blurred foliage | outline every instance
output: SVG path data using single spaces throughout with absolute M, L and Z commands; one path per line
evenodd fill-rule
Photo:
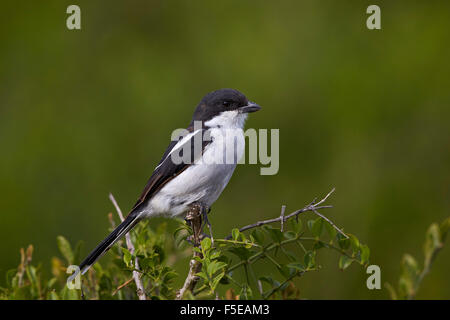
M 370 244 L 371 260 L 381 267 L 383 282 L 397 283 L 394 275 L 401 273 L 398 259 L 405 251 L 419 257 L 422 231 L 431 221 L 442 221 L 450 213 L 450 59 L 450 1 L 380 0 L 382 30 L 366 30 L 368 1 L 302 0 L 271 1 L 265 0 L 190 1 L 136 0 L 132 3 L 80 0 L 82 30 L 69 32 L 66 27 L 66 7 L 75 2 L 64 0 L 32 1 L 3 0 L 0 15 L 0 202 L 0 286 L 5 286 L 6 272 L 19 260 L 18 249 L 35 243 L 34 260 L 43 262 L 39 270 L 47 279 L 51 277 L 50 257 L 57 255 L 56 237 L 62 233 L 72 244 L 84 239 L 86 248 L 92 248 L 101 240 L 108 225 L 103 212 L 112 208 L 107 196 L 109 192 L 120 195 L 119 202 L 131 208 L 168 144 L 172 130 L 188 125 L 194 107 L 205 93 L 223 87 L 237 88 L 264 108 L 249 118 L 248 128 L 280 128 L 280 170 L 276 176 L 259 176 L 259 165 L 241 165 L 213 209 L 210 219 L 217 237 L 222 237 L 232 229 L 272 215 L 283 203 L 294 208 L 333 185 L 339 192 L 333 221 L 357 232 L 362 242 Z M 351 272 L 337 273 L 331 267 L 293 280 L 310 298 L 343 299 L 352 298 L 365 299 L 386 298 L 385 290 L 367 290 L 365 284 L 367 273 L 351 264 Z M 416 298 L 429 299 L 449 299 L 448 272 L 450 268 L 450 253 L 443 251 Z M 180 276 L 172 280 L 179 288 L 186 272 L 185 262 L 173 266 Z M 269 263 L 256 266 L 256 274 L 270 274 Z M 322 256 L 324 266 L 333 265 L 332 257 Z M 172 232 L 178 225 L 167 220 L 167 228 Z M 148 224 L 155 229 L 162 220 L 153 220 Z
M 200 247 L 192 247 L 202 255 L 193 257 L 202 264 L 202 270 L 196 274 L 201 279 L 194 292 L 186 292 L 182 299 L 220 299 L 235 300 L 258 299 L 305 299 L 305 295 L 292 279 L 302 277 L 308 272 L 321 270 L 321 265 L 316 262 L 317 251 L 324 248 L 337 252 L 340 258 L 338 263 L 339 269 L 346 270 L 354 261 L 366 268 L 369 264 L 370 250 L 355 235 L 338 233 L 328 222 L 320 218 L 309 220 L 304 228 L 301 218 L 289 220 L 290 228 L 283 230 L 266 225 L 244 232 L 233 228 L 231 239 L 215 239 L 213 243 L 209 236 L 202 239 Z M 69 242 L 62 236 L 57 236 L 57 244 L 62 258 L 52 257 L 52 276 L 49 280 L 43 276 L 41 264 L 32 266 L 33 245 L 29 245 L 26 250 L 20 248 L 21 260 L 18 268 L 9 270 L 6 275 L 7 288 L 0 287 L 0 299 L 43 299 L 54 300 L 65 299 L 69 300 L 88 299 L 137 299 L 136 286 L 132 275 L 133 271 L 137 271 L 143 284 L 147 299 L 174 299 L 178 292 L 172 281 L 179 276 L 171 266 L 180 256 L 192 254 L 191 247 L 187 240 L 192 233 L 185 223 L 172 236 L 167 231 L 165 223 L 160 224 L 156 231 L 149 227 L 148 221 L 139 224 L 130 234 L 136 249 L 136 254 L 132 254 L 124 245 L 124 241 L 120 240 L 108 253 L 112 258 L 112 262 L 103 267 L 98 261 L 81 280 L 81 290 L 71 289 L 66 285 L 68 276 L 67 267 L 80 259 L 81 241 L 73 251 Z M 433 223 L 427 231 L 424 246 L 424 263 L 422 270 L 412 255 L 405 254 L 402 259 L 402 269 L 397 290 L 389 283 L 384 284 L 393 299 L 414 299 L 424 278 L 429 272 L 438 252 L 442 249 L 447 234 L 450 228 L 450 216 L 440 224 Z M 253 267 L 257 262 L 261 264 L 268 263 L 277 271 L 277 277 L 257 274 Z M 139 265 L 139 269 L 134 265 L 137 258 Z
M 192 249 L 202 254 L 193 258 L 202 264 L 201 272 L 196 273 L 200 280 L 194 292 L 186 292 L 183 299 L 208 299 L 212 298 L 231 299 L 297 299 L 307 296 L 292 280 L 297 277 L 303 277 L 307 273 L 321 269 L 317 256 L 319 250 L 327 249 L 339 253 L 338 267 L 343 270 L 349 267 L 352 261 L 366 267 L 369 262 L 369 250 L 367 246 L 360 243 L 356 236 L 339 234 L 328 222 L 320 217 L 314 220 L 309 220 L 304 226 L 301 219 L 289 219 L 290 227 L 283 230 L 269 225 L 263 225 L 245 233 L 233 228 L 231 239 L 215 239 L 214 244 L 208 236 L 203 239 L 200 246 Z M 57 244 L 62 258 L 52 257 L 52 276 L 49 280 L 42 275 L 41 264 L 36 267 L 31 264 L 32 259 L 33 245 L 21 250 L 21 261 L 18 268 L 7 271 L 7 288 L 0 288 L 0 299 L 137 299 L 136 286 L 132 276 L 133 271 L 138 271 L 148 299 L 174 299 L 177 292 L 173 280 L 179 276 L 172 266 L 180 256 L 189 255 L 193 251 L 188 243 L 190 230 L 185 223 L 171 235 L 167 232 L 166 223 L 161 223 L 155 231 L 149 227 L 147 222 L 141 222 L 130 234 L 136 251 L 134 255 L 126 248 L 124 239 L 120 241 L 107 253 L 113 260 L 107 264 L 97 262 L 81 279 L 81 290 L 69 289 L 66 284 L 68 276 L 67 267 L 81 260 L 79 254 L 81 242 L 73 249 L 68 241 L 62 236 L 57 236 Z M 270 264 L 276 272 L 276 276 L 255 273 L 254 264 Z M 139 269 L 134 265 L 137 257 Z M 189 268 L 189 263 L 185 263 L 184 267 Z
M 423 279 L 430 271 L 432 265 L 439 251 L 442 249 L 445 239 L 450 228 L 450 216 L 440 224 L 434 223 L 427 229 L 426 238 L 423 247 L 424 261 L 421 269 L 419 265 L 414 257 L 409 254 L 404 254 L 401 263 L 401 273 L 398 285 L 398 291 L 389 283 L 385 284 L 390 293 L 392 299 L 414 299 L 421 284 Z

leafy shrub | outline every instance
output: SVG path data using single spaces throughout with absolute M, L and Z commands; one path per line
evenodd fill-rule
M 109 252 L 110 262 L 97 263 L 81 278 L 82 290 L 68 289 L 66 282 L 68 275 L 66 271 L 68 266 L 80 262 L 82 247 L 81 241 L 73 248 L 63 236 L 57 237 L 57 245 L 62 257 L 51 258 L 51 277 L 47 280 L 43 275 L 41 266 L 32 265 L 33 246 L 21 250 L 21 261 L 18 267 L 7 272 L 7 288 L 0 288 L 0 299 L 137 299 L 136 286 L 132 276 L 133 271 L 138 271 L 144 287 L 146 297 L 150 299 L 174 299 L 178 293 L 173 281 L 179 276 L 172 267 L 178 261 L 191 255 L 193 251 L 199 253 L 195 258 L 201 265 L 201 270 L 197 275 L 199 280 L 195 290 L 186 293 L 182 298 L 189 299 L 219 298 L 228 299 L 282 299 L 299 298 L 299 291 L 292 280 L 305 275 L 309 272 L 319 270 L 318 252 L 324 250 L 335 251 L 339 257 L 337 264 L 340 269 L 345 269 L 354 262 L 364 266 L 368 264 L 370 251 L 366 245 L 360 243 L 356 236 L 349 234 L 345 236 L 337 231 L 333 226 L 322 218 L 317 218 L 304 222 L 300 219 L 289 219 L 283 229 L 268 225 L 263 225 L 244 232 L 233 228 L 230 238 L 212 240 L 206 236 L 201 242 L 201 247 L 193 247 L 186 241 L 192 232 L 183 221 L 173 235 L 167 231 L 167 223 L 162 223 L 154 230 L 145 222 L 140 223 L 130 234 L 136 251 L 133 255 L 127 248 L 124 240 L 119 241 Z M 270 263 L 277 276 L 257 274 L 254 267 L 259 263 Z M 140 268 L 136 270 L 136 257 Z
M 62 236 L 57 236 L 57 244 L 61 257 L 51 258 L 51 277 L 45 278 L 41 263 L 36 266 L 32 264 L 33 245 L 20 249 L 21 259 L 18 267 L 6 273 L 6 288 L 0 288 L 0 299 L 139 299 L 212 299 L 300 299 L 300 292 L 292 280 L 321 269 L 318 251 L 335 252 L 338 256 L 337 265 L 343 271 L 353 263 L 366 267 L 369 263 L 370 251 L 368 246 L 360 242 L 355 235 L 344 232 L 316 210 L 332 207 L 323 203 L 333 191 L 323 199 L 285 216 L 283 207 L 280 217 L 263 221 L 238 229 L 233 229 L 228 237 L 221 239 L 204 238 L 199 242 L 186 222 L 179 220 L 180 227 L 172 234 L 167 230 L 167 223 L 161 223 L 154 229 L 149 226 L 148 221 L 142 222 L 130 232 L 129 245 L 124 239 L 117 242 L 108 253 L 111 259 L 98 262 L 81 278 L 81 290 L 69 289 L 67 285 L 68 267 L 81 262 L 83 245 L 81 241 L 74 247 Z M 450 217 L 439 225 L 434 223 L 428 229 L 424 246 L 424 263 L 422 269 L 411 255 L 405 254 L 402 260 L 402 270 L 397 291 L 391 284 L 385 284 L 394 299 L 414 299 L 423 279 L 430 269 L 438 253 L 442 248 L 450 226 Z M 190 262 L 186 267 L 190 270 L 181 290 L 175 286 L 175 279 L 181 280 L 173 267 L 177 264 L 184 263 L 187 257 L 191 257 Z M 258 264 L 270 264 L 274 273 L 258 274 Z M 304 221 L 298 217 L 308 211 L 314 213 L 317 218 Z M 111 231 L 116 226 L 109 213 Z M 120 209 L 111 196 L 116 208 L 121 215 Z M 193 289 L 186 290 L 188 282 Z M 191 241 L 197 239 L 193 247 Z M 137 282 L 143 290 L 138 289 Z

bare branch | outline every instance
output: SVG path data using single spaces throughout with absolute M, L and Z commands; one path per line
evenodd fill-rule
M 264 294 L 263 293 L 263 289 L 261 280 L 258 280 L 257 282 L 258 290 L 261 296 L 262 298 Z
M 318 215 L 324 219 L 328 222 L 339 232 L 347 238 L 349 237 L 344 233 L 332 222 L 327 218 L 316 211 L 320 209 L 332 208 L 334 206 L 328 205 L 322 205 L 335 190 L 334 187 L 323 199 L 316 203 L 316 198 L 311 203 L 307 205 L 303 208 L 295 211 L 286 216 L 284 214 L 285 206 L 282 207 L 282 212 L 280 216 L 276 218 L 260 221 L 243 227 L 238 230 L 242 232 L 253 228 L 272 223 L 279 222 L 281 223 L 282 232 L 284 227 L 284 222 L 291 218 L 295 217 L 298 218 L 298 215 L 305 212 L 310 211 Z M 227 241 L 233 237 L 230 235 L 225 238 Z
M 113 296 L 121 289 L 126 286 L 133 281 L 133 277 L 131 278 L 121 285 L 116 288 L 116 290 L 112 293 L 112 297 Z
M 335 190 L 335 188 L 331 188 L 333 189 L 321 200 L 317 203 L 314 205 L 317 206 L 325 202 L 328 198 Z
M 179 300 L 183 299 L 184 295 L 187 291 L 193 292 L 196 285 L 199 280 L 199 278 L 196 274 L 201 271 L 202 266 L 201 262 L 195 260 L 195 257 L 202 257 L 202 254 L 194 250 L 193 251 L 193 255 L 190 261 L 189 265 L 190 269 L 184 283 L 183 287 L 179 290 L 175 299 Z M 190 208 L 186 215 L 186 221 L 190 226 L 193 232 L 192 240 L 194 247 L 199 247 L 201 238 L 202 228 L 202 209 L 200 205 L 194 204 Z
M 318 211 L 314 209 L 313 212 L 320 217 L 325 220 L 334 228 L 341 234 L 346 238 L 348 238 L 348 236 L 339 228 L 330 220 L 326 217 L 318 212 Z
M 136 284 L 137 291 L 136 291 L 139 298 L 139 300 L 146 300 L 145 290 L 140 277 L 140 273 L 137 271 L 133 271 L 133 278 Z M 114 197 L 110 192 L 109 197 L 109 198 L 113 204 L 122 222 L 124 221 L 124 217 L 121 210 Z M 134 255 L 135 249 L 135 248 L 131 240 L 130 234 L 128 233 L 125 235 L 127 247 L 130 253 Z M 135 269 L 139 271 L 139 262 L 137 257 L 136 257 L 134 263 L 135 261 Z M 116 290 L 120 290 L 121 287 L 120 287 Z
M 286 206 L 284 205 L 282 205 L 280 219 L 281 217 L 281 232 L 285 231 L 284 230 L 284 224 L 285 220 L 284 216 L 286 208 Z

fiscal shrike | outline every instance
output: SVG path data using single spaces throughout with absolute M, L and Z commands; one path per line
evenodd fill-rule
M 161 160 L 154 170 L 141 195 L 124 221 L 101 242 L 87 257 L 79 266 L 83 275 L 111 246 L 143 219 L 158 216 L 179 217 L 186 213 L 192 204 L 198 204 L 207 209 L 216 201 L 228 183 L 235 169 L 237 162 L 244 156 L 245 142 L 243 127 L 249 113 L 260 110 L 260 106 L 250 101 L 239 91 L 232 89 L 221 89 L 207 94 L 200 102 L 194 112 L 191 122 L 184 133 L 170 143 Z

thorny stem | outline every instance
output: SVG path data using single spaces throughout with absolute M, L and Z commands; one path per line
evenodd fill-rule
M 139 298 L 139 300 L 146 300 L 145 290 L 140 277 L 140 273 L 137 271 L 133 271 L 133 278 L 135 282 L 137 290 L 137 294 Z M 117 202 L 112 194 L 110 192 L 109 197 L 109 198 L 113 204 L 122 222 L 124 221 L 124 218 L 121 210 L 117 203 Z M 126 241 L 127 247 L 130 253 L 134 255 L 135 249 L 135 248 L 131 240 L 130 235 L 128 232 L 125 236 L 126 237 Z M 135 269 L 139 271 L 139 261 L 137 257 L 135 259 Z
M 263 251 L 257 253 L 252 256 L 247 260 L 241 261 L 228 269 L 227 268 L 227 272 L 232 271 L 241 266 L 248 263 L 254 263 L 255 261 L 265 257 L 267 252 L 275 249 L 284 245 L 298 241 L 312 241 L 320 243 L 326 247 L 337 251 L 341 254 L 346 256 L 354 260 L 354 258 L 343 250 L 324 241 L 309 237 L 297 237 L 282 241 L 280 243 L 276 243 L 269 246 Z
M 291 218 L 295 217 L 297 218 L 299 214 L 310 211 L 322 218 L 328 222 L 341 234 L 346 238 L 348 238 L 348 236 L 332 222 L 327 218 L 318 212 L 319 209 L 332 208 L 332 205 L 322 205 L 335 190 L 334 187 L 323 199 L 316 203 L 315 204 L 315 200 L 303 208 L 299 210 L 297 210 L 286 216 L 284 215 L 285 207 L 286 206 L 282 206 L 282 210 L 280 216 L 276 218 L 260 221 L 243 227 L 238 230 L 242 232 L 253 228 L 262 226 L 263 225 L 277 222 L 281 222 L 281 228 L 284 229 L 284 222 Z M 224 239 L 228 240 L 232 238 L 231 234 Z
M 315 199 L 303 208 L 295 211 L 286 216 L 285 213 L 285 207 L 283 204 L 280 216 L 276 218 L 260 221 L 240 228 L 239 231 L 241 232 L 270 223 L 280 222 L 282 232 L 284 229 L 284 222 L 293 217 L 298 218 L 298 215 L 304 212 L 310 211 L 327 221 L 335 229 L 346 238 L 349 237 L 330 220 L 318 212 L 319 209 L 332 208 L 332 205 L 322 205 L 335 190 L 334 188 L 322 199 L 317 204 Z M 252 256 L 248 259 L 240 262 L 228 268 L 226 277 L 231 279 L 228 274 L 232 271 L 244 265 L 250 264 L 264 257 L 268 258 L 277 265 L 276 261 L 266 254 L 267 252 L 291 243 L 298 242 L 304 248 L 301 244 L 301 241 L 314 241 L 320 243 L 324 246 L 333 249 L 350 258 L 354 259 L 343 250 L 330 244 L 315 238 L 310 238 L 298 236 L 297 237 L 272 244 Z M 206 285 L 201 286 L 197 291 L 193 291 L 199 278 L 194 275 L 201 270 L 201 263 L 192 258 L 190 265 L 190 269 L 184 285 L 177 295 L 177 299 L 182 299 L 184 292 L 189 289 L 195 295 L 206 289 Z M 224 239 L 216 239 L 215 241 L 219 243 L 228 243 L 248 245 L 249 243 L 238 241 L 231 241 L 232 237 L 231 234 Z M 200 233 L 202 231 L 193 230 L 194 236 L 194 246 L 197 240 L 197 247 L 199 242 L 195 235 Z M 314 269 L 307 269 L 299 273 L 302 273 L 313 270 Z M 250 245 L 260 247 L 260 245 L 252 244 Z M 194 272 L 192 271 L 198 267 L 198 271 Z M 201 216 L 200 219 L 200 229 L 202 229 L 201 226 Z M 289 281 L 293 278 L 290 278 L 285 281 Z M 194 249 L 194 258 L 196 253 Z M 279 289 L 275 288 L 274 292 Z M 274 293 L 272 291 L 269 296 Z M 298 271 L 295 275 L 299 274 Z
M 197 257 L 202 257 L 202 254 L 196 250 L 193 250 L 193 254 L 192 258 L 189 263 L 189 270 L 187 278 L 186 278 L 183 286 L 178 292 L 176 296 L 177 300 L 183 299 L 184 294 L 188 291 L 193 292 L 196 285 L 199 280 L 199 278 L 196 274 L 201 271 L 202 263 L 194 259 Z M 202 209 L 200 205 L 196 204 L 192 205 L 186 215 L 186 220 L 190 225 L 193 232 L 192 240 L 194 247 L 200 247 L 200 242 L 202 230 Z

